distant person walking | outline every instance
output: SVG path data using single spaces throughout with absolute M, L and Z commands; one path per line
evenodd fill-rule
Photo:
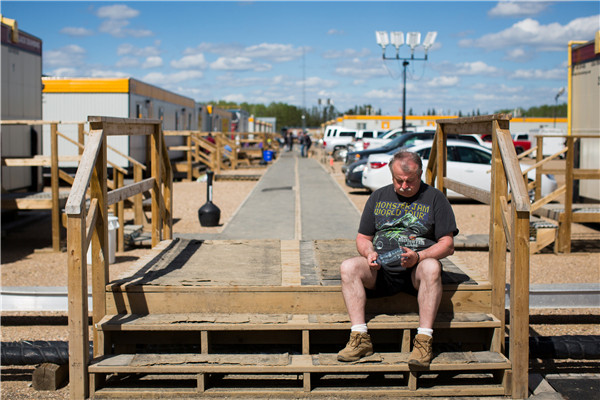
M 304 132 L 301 137 L 300 141 L 301 145 L 301 157 L 307 157 L 309 154 L 309 150 L 312 144 L 312 140 L 307 132 Z

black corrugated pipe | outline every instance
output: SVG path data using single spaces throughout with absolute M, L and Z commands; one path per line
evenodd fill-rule
M 530 354 L 530 358 L 549 359 L 562 359 L 595 360 L 600 359 L 600 336 L 596 335 L 573 335 L 569 336 L 551 336 L 529 337 Z
M 2 365 L 33 365 L 45 363 L 51 363 L 60 365 L 68 363 L 68 341 L 19 341 L 17 342 L 2 342 L 0 349 Z M 90 360 L 92 356 L 92 343 L 90 343 Z
M 574 335 L 570 336 L 529 337 L 530 358 L 547 359 L 561 359 L 594 360 L 600 359 L 600 335 Z M 34 365 L 44 363 L 64 364 L 68 363 L 68 341 L 21 341 L 17 342 L 1 342 L 1 363 L 3 365 Z M 90 360 L 92 357 L 92 343 L 90 343 Z M 507 349 L 509 349 L 507 340 Z

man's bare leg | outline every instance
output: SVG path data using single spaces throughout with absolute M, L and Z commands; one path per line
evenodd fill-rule
M 438 260 L 434 259 L 421 260 L 418 267 L 413 274 L 413 283 L 418 292 L 417 300 L 419 307 L 419 327 L 424 328 L 432 329 L 441 300 L 442 294 L 441 266 Z
M 360 256 L 345 260 L 340 267 L 342 292 L 346 306 L 350 319 L 352 325 L 365 324 L 365 316 L 366 296 L 365 287 L 370 288 L 374 288 L 377 274 L 376 270 L 371 269 L 366 259 Z

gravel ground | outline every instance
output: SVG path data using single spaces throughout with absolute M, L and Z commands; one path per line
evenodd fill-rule
M 2 238 L 1 271 L 2 286 L 67 286 L 66 253 L 51 253 L 50 219 L 48 214 L 28 227 L 18 228 Z M 596 244 L 584 249 L 577 249 L 568 255 L 556 255 L 547 249 L 531 257 L 531 274 L 530 280 L 532 284 L 600 282 L 600 245 Z M 175 182 L 174 187 L 174 233 L 215 233 L 223 229 L 223 225 L 211 228 L 199 226 L 197 209 L 206 202 L 206 184 L 201 182 Z M 30 387 L 32 367 L 2 366 L 0 393 L 2 399 L 68 399 L 68 387 L 54 392 L 36 392 Z M 43 313 L 41 317 L 29 321 L 30 325 L 19 325 L 9 318 L 22 315 L 17 313 L 3 313 L 4 321 L 10 320 L 14 323 L 2 324 L 1 340 L 5 342 L 23 340 L 67 340 L 66 326 L 45 323 L 45 316 L 56 317 L 55 313 Z M 215 181 L 213 188 L 213 201 L 221 210 L 221 224 L 226 224 L 244 201 L 257 181 Z M 488 234 L 489 207 L 475 202 L 455 201 L 453 207 L 461 234 Z M 575 325 L 548 323 L 531 326 L 531 333 L 541 335 L 600 335 L 600 325 L 591 323 Z M 111 279 L 125 271 L 145 253 L 146 249 L 136 248 L 116 253 L 116 262 L 110 265 L 109 275 Z M 334 163 L 333 170 L 328 164 L 327 169 L 359 210 L 363 208 L 368 196 L 368 191 L 349 188 L 345 185 L 340 163 Z M 468 265 L 487 276 L 488 264 L 488 253 L 479 251 L 459 251 L 459 255 Z M 600 316 L 598 309 L 554 310 L 532 310 L 532 314 L 553 315 Z M 239 174 L 263 174 L 265 169 L 245 169 L 228 173 Z M 587 226 L 575 225 L 573 231 L 582 233 L 597 232 Z

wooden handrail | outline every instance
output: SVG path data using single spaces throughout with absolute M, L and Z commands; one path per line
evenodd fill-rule
M 90 138 L 88 144 L 84 150 L 71 191 L 66 204 L 65 209 L 67 215 L 80 215 L 82 212 L 83 206 L 85 202 L 85 195 L 92 176 L 95 160 L 97 159 L 100 149 L 100 145 L 104 138 L 104 132 L 101 130 L 91 130 L 89 136 Z
M 526 398 L 528 393 L 528 370 L 529 246 L 529 223 L 531 208 L 527 189 L 509 130 L 510 115 L 502 114 L 484 116 L 438 120 L 436 131 L 426 170 L 426 182 L 431 185 L 435 182 L 438 189 L 444 191 L 449 188 L 490 205 L 490 248 L 488 277 L 492 284 L 491 305 L 492 313 L 502 322 L 492 337 L 491 350 L 506 353 L 504 341 L 505 317 L 506 254 L 510 249 L 511 274 L 509 279 L 510 285 L 510 350 L 511 372 L 505 383 L 506 394 L 510 394 L 514 398 Z M 491 183 L 490 191 L 482 190 L 461 182 L 455 181 L 446 177 L 447 148 L 446 142 L 448 133 L 457 134 L 488 134 L 492 136 L 492 148 Z
M 84 256 L 91 242 L 92 250 L 92 290 L 93 306 L 92 315 L 94 326 L 94 356 L 101 356 L 105 350 L 98 341 L 98 333 L 95 326 L 106 313 L 105 287 L 108 279 L 108 205 L 119 204 L 128 198 L 140 195 L 150 189 L 152 193 L 152 241 L 154 245 L 164 238 L 172 239 L 172 171 L 162 133 L 160 121 L 99 117 L 89 117 L 91 128 L 65 209 L 67 216 L 67 231 L 69 291 L 69 358 L 71 383 L 70 396 L 74 399 L 85 398 L 88 394 L 88 354 L 89 350 L 86 261 Z M 152 152 L 151 177 L 127 186 L 122 186 L 122 175 L 118 170 L 115 178 L 118 188 L 108 192 L 106 172 L 107 164 L 107 135 L 151 135 Z M 86 210 L 85 205 L 88 188 L 90 195 L 90 209 Z M 138 166 L 134 166 L 137 176 L 142 172 Z M 122 208 L 118 208 L 119 216 L 122 212 Z

